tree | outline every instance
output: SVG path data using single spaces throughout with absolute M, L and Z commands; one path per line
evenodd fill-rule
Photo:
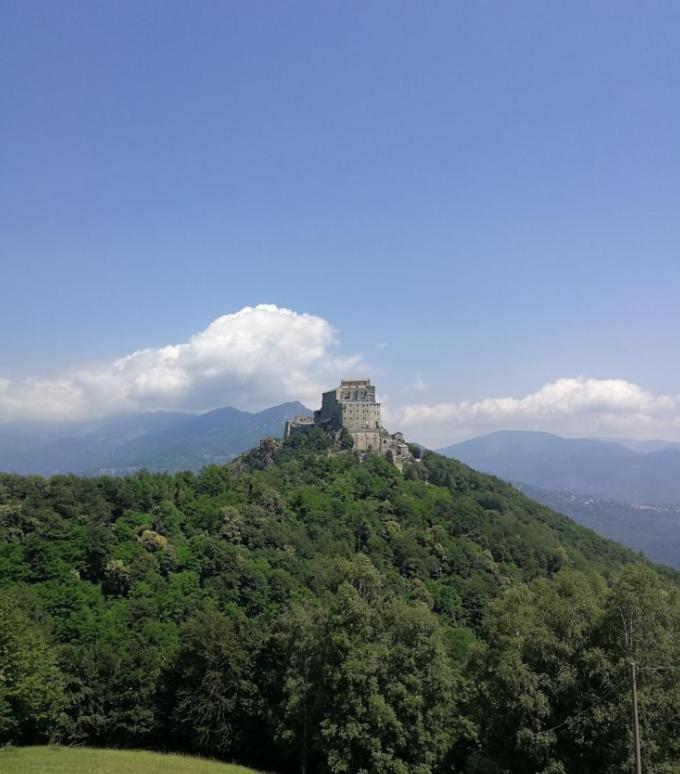
M 309 601 L 307 604 L 294 604 L 279 617 L 276 630 L 270 643 L 270 657 L 268 687 L 268 695 L 278 698 L 272 735 L 281 748 L 280 753 L 285 759 L 287 751 L 295 751 L 295 755 L 290 756 L 292 766 L 296 766 L 301 774 L 316 770 L 319 762 L 318 735 L 320 694 L 318 689 L 320 662 L 319 639 L 320 635 L 319 622 L 322 610 Z
M 181 632 L 179 656 L 171 678 L 176 685 L 174 701 L 173 721 L 177 730 L 187 746 L 205 753 L 224 756 L 237 753 L 242 756 L 257 734 L 256 724 L 260 713 L 260 697 L 254 678 L 254 671 L 259 644 L 255 633 L 241 614 L 227 616 L 209 608 L 200 612 L 185 624 Z
M 46 740 L 56 731 L 61 715 L 63 704 L 63 678 L 56 664 L 55 655 L 40 630 L 16 604 L 9 595 L 3 594 L 0 598 L 0 743 L 30 744 Z
M 680 683 L 678 679 L 680 660 L 680 594 L 676 585 L 664 580 L 648 566 L 636 564 L 627 566 L 616 578 L 609 596 L 606 615 L 600 629 L 601 646 L 608 654 L 612 667 L 620 678 L 621 690 L 608 701 L 607 709 L 617 728 L 618 733 L 612 733 L 607 742 L 612 754 L 624 761 L 629 759 L 632 743 L 630 724 L 630 691 L 628 672 L 630 661 L 634 662 L 638 670 L 638 693 L 643 765 L 646 771 L 660 771 L 672 762 L 680 760 L 680 741 L 678 733 L 678 714 L 680 706 Z
M 428 774 L 435 771 L 449 748 L 453 691 L 452 675 L 444 647 L 443 632 L 434 616 L 421 605 L 409 605 L 396 599 L 384 589 L 379 573 L 366 557 L 360 556 L 342 566 L 338 585 L 322 611 L 296 613 L 298 624 L 290 632 L 299 631 L 300 622 L 307 621 L 307 635 L 290 643 L 292 653 L 284 690 L 288 737 L 306 752 L 299 771 L 304 772 L 309 761 L 315 762 L 318 770 L 335 774 L 370 772 L 377 774 Z
M 339 436 L 339 446 L 341 450 L 348 450 L 354 448 L 354 440 L 350 432 L 343 426 L 341 429 Z
M 596 633 L 603 614 L 602 601 L 606 594 L 606 587 L 600 577 L 562 570 L 553 580 L 538 580 L 529 585 L 512 586 L 489 606 L 484 627 L 484 637 L 489 644 L 477 668 L 484 679 L 481 687 L 478 707 L 482 749 L 477 757 L 500 770 L 523 772 L 558 772 L 572 760 L 584 770 L 605 771 L 600 749 L 582 732 L 574 735 L 574 723 L 611 688 L 607 664 L 595 641 Z
M 146 602 L 137 600 L 133 602 L 119 602 L 116 616 L 94 642 L 65 647 L 61 654 L 62 667 L 67 676 L 65 695 L 67 701 L 64 731 L 69 741 L 78 743 L 93 742 L 100 745 L 133 746 L 145 746 L 155 739 L 164 720 L 159 705 L 161 676 L 173 666 L 176 649 L 176 625 L 147 619 Z

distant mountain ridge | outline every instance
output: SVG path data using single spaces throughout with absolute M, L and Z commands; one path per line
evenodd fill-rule
M 627 439 L 603 438 L 598 440 L 602 440 L 617 443 L 633 451 L 646 453 L 668 449 L 680 449 L 680 443 L 660 440 L 647 440 Z
M 639 452 L 615 441 L 584 439 L 569 439 L 546 433 L 526 431 L 500 431 L 452 445 L 441 450 L 444 455 L 454 457 L 483 472 L 494 474 L 509 481 L 518 481 L 548 490 L 566 490 L 637 504 L 680 505 L 680 449 L 672 447 Z
M 110 472 L 118 474 L 141 468 L 174 472 L 187 469 L 196 470 L 208 464 L 220 464 L 228 461 L 268 436 L 281 436 L 285 421 L 299 415 L 312 414 L 310 410 L 299 402 L 289 402 L 255 413 L 248 412 L 229 407 L 214 410 L 197 416 L 163 431 L 142 436 L 121 446 L 110 456 L 107 468 L 89 472 Z
M 186 469 L 195 470 L 212 463 L 224 463 L 255 445 L 266 436 L 281 436 L 285 421 L 295 416 L 313 413 L 299 402 L 288 402 L 254 413 L 226 407 L 201 414 L 173 412 L 149 412 L 86 422 L 53 424 L 15 423 L 0 426 L 0 470 L 10 472 L 49 475 L 64 473 L 92 475 L 101 473 L 126 474 L 142 468 L 173 472 Z

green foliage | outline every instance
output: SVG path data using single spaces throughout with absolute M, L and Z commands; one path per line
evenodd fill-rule
M 55 655 L 38 628 L 18 606 L 17 600 L 3 593 L 0 597 L 0 743 L 33 743 L 48 738 L 55 730 L 60 719 L 63 700 L 63 678 L 56 664 Z
M 257 635 L 242 615 L 237 613 L 227 616 L 208 608 L 189 620 L 182 629 L 180 650 L 172 677 L 174 694 L 172 718 L 179 734 L 189 749 L 209 750 L 221 755 L 235 755 L 242 751 L 261 713 L 258 690 L 254 674 L 254 657 L 258 650 Z
M 410 452 L 415 460 L 421 459 L 425 450 L 418 444 L 413 443 L 409 443 L 408 446 Z
M 350 432 L 343 426 L 341 429 L 339 437 L 339 446 L 341 450 L 348 450 L 354 448 L 354 440 Z
M 452 740 L 450 717 L 454 704 L 452 669 L 446 654 L 444 630 L 434 615 L 423 606 L 403 602 L 385 589 L 379 573 L 366 557 L 359 555 L 337 567 L 337 576 L 321 608 L 312 600 L 296 608 L 284 621 L 275 645 L 286 655 L 281 689 L 283 729 L 279 731 L 285 741 L 299 751 L 301 767 L 339 773 L 360 771 L 383 772 L 432 772 L 442 761 Z
M 319 428 L 313 428 L 295 433 L 285 440 L 284 446 L 291 449 L 314 451 L 321 451 L 329 449 L 333 447 L 333 439 L 331 434 Z
M 366 559 L 360 556 L 347 569 L 348 578 L 340 584 L 319 624 L 318 650 L 320 667 L 317 704 L 320 712 L 318 744 L 321 758 L 327 770 L 338 774 L 364 770 L 381 774 L 389 772 L 431 772 L 443 759 L 451 740 L 447 721 L 453 706 L 452 671 L 445 654 L 443 631 L 435 617 L 423 606 L 406 603 L 385 593 L 378 573 Z
M 379 455 L 329 454 L 329 436 L 312 431 L 279 443 L 267 441 L 229 466 L 173 475 L 141 473 L 127 478 L 24 477 L 0 474 L 0 740 L 25 743 L 55 735 L 75 744 L 173 748 L 248 762 L 264 769 L 312 774 L 442 774 L 446 772 L 619 772 L 627 766 L 629 753 L 626 669 L 631 657 L 641 665 L 640 705 L 645 761 L 650 770 L 663 771 L 680 757 L 677 729 L 680 694 L 673 671 L 651 671 L 654 665 L 680 663 L 680 599 L 675 575 L 641 564 L 637 556 L 533 502 L 500 481 L 425 451 L 402 474 Z

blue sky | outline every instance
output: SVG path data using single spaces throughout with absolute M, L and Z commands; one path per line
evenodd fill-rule
M 51 396 L 77 373 L 92 373 L 137 350 L 185 343 L 218 318 L 264 302 L 322 319 L 336 330 L 334 343 L 321 342 L 313 374 L 286 344 L 280 350 L 301 362 L 299 379 L 269 394 L 243 376 L 224 369 L 224 401 L 246 406 L 291 397 L 307 377 L 314 389 L 344 367 L 366 368 L 378 383 L 394 422 L 411 421 L 414 433 L 436 435 L 427 422 L 443 423 L 442 440 L 508 424 L 574 433 L 678 436 L 680 432 L 678 339 L 680 314 L 680 5 L 674 2 L 207 2 L 44 2 L 0 0 L 0 397 L 0 419 L 30 416 L 44 389 Z M 462 404 L 494 398 L 523 399 L 569 377 L 590 400 L 575 424 L 558 397 L 550 404 L 560 423 L 535 414 L 497 414 L 480 425 L 458 419 Z M 143 408 L 206 407 L 184 388 L 181 397 L 144 400 Z M 634 387 L 648 404 L 627 403 L 622 424 L 617 396 Z M 120 406 L 85 397 L 81 413 L 119 410 Z M 654 405 L 653 422 L 634 418 Z M 208 392 L 218 401 L 219 381 Z

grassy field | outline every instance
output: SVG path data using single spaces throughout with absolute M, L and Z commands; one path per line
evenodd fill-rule
M 162 754 L 143 751 L 130 751 L 52 746 L 0 749 L 0 774 L 259 774 L 251 769 L 188 756 Z

